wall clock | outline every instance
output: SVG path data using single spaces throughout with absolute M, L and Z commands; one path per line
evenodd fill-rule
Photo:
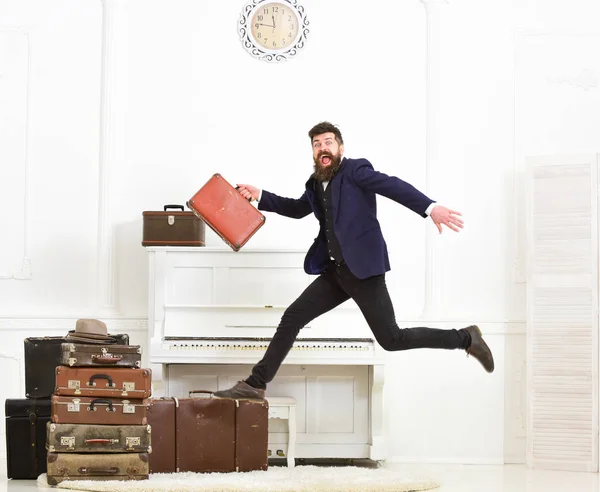
M 294 0 L 250 0 L 244 7 L 240 18 L 238 31 L 244 48 L 255 58 L 269 62 L 282 62 L 296 55 L 304 46 L 309 31 L 308 27 L 309 23 L 305 15 L 304 8 Z

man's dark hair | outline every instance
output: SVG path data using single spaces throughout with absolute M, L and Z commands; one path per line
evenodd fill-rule
M 329 122 L 325 121 L 319 123 L 312 128 L 308 133 L 312 144 L 314 137 L 321 134 L 330 132 L 334 134 L 337 142 L 340 145 L 344 144 L 340 130 L 336 126 Z

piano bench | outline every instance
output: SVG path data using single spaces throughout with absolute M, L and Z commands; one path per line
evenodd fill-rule
M 296 432 L 296 399 L 292 397 L 273 397 L 267 396 L 266 399 L 268 401 L 269 407 L 268 415 L 269 419 L 288 419 L 288 436 L 287 463 L 290 468 L 295 467 L 295 454 Z

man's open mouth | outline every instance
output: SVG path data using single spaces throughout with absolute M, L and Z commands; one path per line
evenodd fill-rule
M 327 166 L 332 163 L 332 156 L 328 155 L 323 155 L 322 157 L 321 155 L 320 161 L 322 165 Z

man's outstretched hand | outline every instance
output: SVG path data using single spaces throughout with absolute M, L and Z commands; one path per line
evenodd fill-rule
M 456 211 L 452 210 L 440 205 L 436 205 L 432 210 L 430 216 L 434 223 L 438 229 L 440 234 L 442 233 L 442 224 L 456 232 L 457 232 L 464 227 L 464 222 L 460 217 L 462 214 Z
M 239 193 L 245 198 L 250 201 L 254 201 L 258 200 L 260 192 L 259 188 L 246 184 L 237 184 Z

